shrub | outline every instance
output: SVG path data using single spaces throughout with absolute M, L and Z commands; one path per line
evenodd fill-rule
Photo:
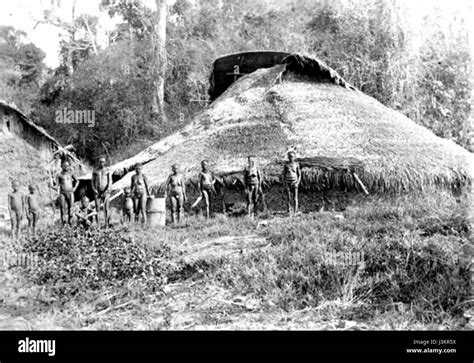
M 89 291 L 120 286 L 133 280 L 142 281 L 144 290 L 153 291 L 162 285 L 169 267 L 166 262 L 170 249 L 163 245 L 152 248 L 141 244 L 135 243 L 133 239 L 126 238 L 118 231 L 113 230 L 107 231 L 63 228 L 48 230 L 36 238 L 27 241 L 23 248 L 24 252 L 36 254 L 39 258 L 37 264 L 26 266 L 24 272 L 34 283 L 51 287 L 54 294 L 66 299 L 82 290 Z

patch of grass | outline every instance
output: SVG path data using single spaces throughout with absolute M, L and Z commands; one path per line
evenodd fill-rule
M 241 293 L 250 294 L 273 302 L 286 311 L 318 306 L 325 301 L 338 300 L 355 303 L 375 304 L 401 302 L 410 304 L 416 316 L 423 321 L 431 322 L 443 314 L 454 315 L 458 313 L 457 304 L 467 298 L 469 291 L 469 270 L 459 263 L 463 244 L 467 242 L 465 231 L 466 225 L 464 206 L 451 199 L 434 198 L 427 195 L 400 197 L 390 201 L 375 199 L 364 205 L 348 209 L 344 214 L 344 218 L 335 218 L 333 213 L 315 213 L 272 224 L 262 232 L 272 244 L 266 251 L 255 251 L 239 259 L 222 264 L 215 274 L 215 280 Z M 346 256 L 364 256 L 362 264 L 349 265 L 341 260 Z
M 209 219 L 199 216 L 189 216 L 183 221 L 181 225 L 168 226 L 162 229 L 157 233 L 156 229 L 135 225 L 122 229 L 123 233 L 138 242 L 141 242 L 151 247 L 159 246 L 163 244 L 167 245 L 173 248 L 179 247 L 182 243 L 187 242 L 194 244 L 214 238 L 231 235 L 242 235 L 255 232 L 258 221 L 246 217 L 242 218 L 232 218 L 218 213 L 214 218 Z
M 238 318 L 254 319 L 258 316 L 268 323 L 273 313 L 285 317 L 300 316 L 304 319 L 314 320 L 305 311 L 317 313 L 318 318 L 331 323 L 335 319 L 363 321 L 375 329 L 402 329 L 440 324 L 459 324 L 461 312 L 457 304 L 465 300 L 469 291 L 470 272 L 458 259 L 467 240 L 465 235 L 466 223 L 465 204 L 445 195 L 430 195 L 400 197 L 389 200 L 373 197 L 364 204 L 350 207 L 343 213 L 326 212 L 306 214 L 293 218 L 281 218 L 267 215 L 265 219 L 231 218 L 219 215 L 209 220 L 196 216 L 187 218 L 181 226 L 169 226 L 159 230 L 137 225 L 115 228 L 110 231 L 84 231 L 51 229 L 32 241 L 25 242 L 24 250 L 37 253 L 44 261 L 33 269 L 21 270 L 31 283 L 41 285 L 43 297 L 49 293 L 55 298 L 42 314 L 50 319 L 51 314 L 71 328 L 89 327 L 104 329 L 173 329 L 200 323 L 210 326 L 230 324 Z M 264 242 L 254 249 L 249 241 L 230 240 L 237 248 L 237 254 L 206 253 L 191 262 L 185 260 L 189 251 L 196 251 L 213 240 L 226 241 L 229 236 L 256 236 Z M 242 296 L 257 302 L 250 318 Z M 353 265 L 343 257 L 355 253 L 364 257 Z

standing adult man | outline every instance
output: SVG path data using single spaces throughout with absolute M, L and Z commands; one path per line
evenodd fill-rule
M 255 216 L 257 204 L 260 201 L 264 206 L 264 198 L 262 186 L 263 179 L 260 171 L 255 161 L 254 157 L 250 156 L 248 158 L 248 165 L 244 172 L 245 185 L 247 198 L 247 207 L 248 215 L 251 217 Z
M 288 154 L 288 161 L 285 162 L 283 169 L 283 183 L 287 194 L 288 202 L 288 213 L 295 215 L 298 211 L 298 189 L 301 179 L 301 175 L 300 166 L 298 162 L 296 162 L 296 156 L 295 152 L 291 151 Z
M 206 218 L 210 218 L 210 199 L 212 194 L 215 194 L 214 184 L 216 181 L 213 174 L 209 169 L 207 160 L 202 160 L 201 165 L 202 170 L 199 174 L 199 182 L 198 180 L 199 188 L 201 194 L 191 207 L 191 209 L 195 208 L 203 198 L 205 202 L 206 212 Z
M 61 220 L 63 225 L 66 224 L 65 215 L 67 215 L 67 222 L 71 227 L 72 223 L 72 209 L 74 205 L 74 194 L 79 184 L 79 180 L 71 170 L 69 161 L 65 159 L 61 165 L 62 171 L 56 176 L 56 182 L 59 187 L 59 196 L 60 204 Z
M 104 213 L 105 227 L 108 228 L 110 220 L 109 210 L 110 190 L 112 183 L 112 179 L 110 171 L 106 166 L 106 160 L 104 157 L 100 157 L 98 161 L 98 166 L 94 170 L 92 174 L 92 188 L 94 195 L 95 204 L 97 213 L 96 218 L 97 226 L 100 226 L 99 220 L 100 206 L 103 202 Z

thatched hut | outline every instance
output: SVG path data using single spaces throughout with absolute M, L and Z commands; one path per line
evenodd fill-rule
M 0 136 L 2 139 L 14 136 L 21 138 L 38 150 L 40 156 L 45 160 L 50 160 L 58 149 L 59 143 L 41 127 L 32 122 L 28 117 L 13 104 L 7 103 L 6 101 L 0 100 Z
M 317 59 L 292 54 L 288 56 L 279 64 L 270 68 L 260 69 L 237 80 L 191 123 L 178 132 L 156 143 L 134 157 L 115 165 L 114 169 L 128 172 L 136 162 L 145 163 L 144 172 L 157 190 L 163 185 L 173 163 L 178 163 L 189 181 L 192 192 L 202 159 L 208 159 L 228 196 L 237 193 L 243 202 L 242 172 L 248 155 L 255 155 L 264 173 L 268 207 L 276 209 L 282 208 L 281 164 L 289 149 L 295 150 L 300 158 L 303 176 L 301 190 L 302 210 L 318 209 L 328 201 L 348 202 L 353 197 L 360 196 L 364 188 L 370 193 L 399 193 L 434 188 L 447 188 L 457 192 L 471 184 L 473 155 L 453 142 L 437 137 L 430 131 L 352 87 L 333 70 Z M 115 190 L 129 185 L 132 171 L 114 185 Z
M 7 196 L 11 189 L 11 180 L 18 180 L 21 184 L 23 193 L 30 183 L 37 186 L 41 200 L 47 203 L 56 198 L 57 194 L 50 186 L 52 178 L 60 169 L 61 160 L 66 159 L 70 161 L 77 174 L 81 174 L 89 170 L 88 166 L 76 157 L 71 146 L 64 147 L 45 130 L 33 122 L 20 110 L 13 104 L 0 100 L 0 209 L 5 210 L 7 203 Z

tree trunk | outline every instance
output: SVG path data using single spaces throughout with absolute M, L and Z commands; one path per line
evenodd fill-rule
M 69 32 L 70 36 L 70 46 L 68 50 L 67 58 L 67 62 L 68 74 L 71 77 L 74 71 L 74 51 L 72 47 L 70 47 L 74 44 L 75 40 L 75 12 L 76 0 L 74 0 L 72 4 L 71 16 L 71 28 Z M 58 1 L 58 10 L 60 5 Z
M 164 86 L 166 70 L 166 29 L 167 13 L 166 0 L 156 0 L 157 11 L 154 26 L 153 41 L 155 65 L 154 66 L 154 79 L 153 84 L 154 88 L 153 99 L 153 113 L 158 114 L 158 122 L 162 124 L 166 122 L 166 117 L 164 107 Z
M 71 76 L 73 75 L 74 69 L 74 61 L 73 63 L 74 57 L 74 49 L 72 46 L 73 41 L 74 43 L 75 37 L 75 33 L 76 32 L 72 31 L 70 33 L 70 43 L 72 43 L 68 46 L 67 53 L 67 61 L 66 59 L 67 65 L 68 75 Z
M 86 28 L 87 31 L 94 51 L 95 56 L 96 55 L 98 55 L 98 51 L 96 41 L 96 35 L 93 34 L 86 16 L 84 16 L 84 20 Z

